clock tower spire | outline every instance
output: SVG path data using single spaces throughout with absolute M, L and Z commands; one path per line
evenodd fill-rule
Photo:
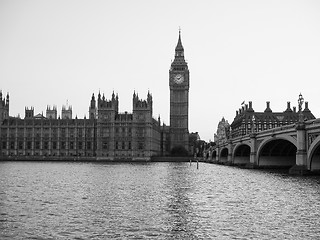
M 175 56 L 174 60 L 171 64 L 169 72 L 170 101 L 170 130 L 171 150 L 172 154 L 182 155 L 187 154 L 189 146 L 188 116 L 189 86 L 189 72 L 187 63 L 184 57 L 184 50 L 181 39 L 181 31 L 179 28 L 179 35 L 178 42 L 175 49 Z
M 175 49 L 175 57 L 174 62 L 177 63 L 185 63 L 184 54 L 184 50 L 181 39 L 181 31 L 179 28 L 179 36 L 177 45 Z

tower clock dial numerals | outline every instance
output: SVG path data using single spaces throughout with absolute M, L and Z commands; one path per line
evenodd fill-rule
M 184 80 L 184 79 L 183 75 L 179 74 L 178 74 L 174 76 L 174 82 L 178 84 L 181 84 Z

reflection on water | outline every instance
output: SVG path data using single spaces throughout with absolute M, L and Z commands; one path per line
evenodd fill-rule
M 186 167 L 178 163 L 173 163 L 167 166 L 168 176 L 166 182 L 166 187 L 169 191 L 167 195 L 168 197 L 168 201 L 165 210 L 168 214 L 168 218 L 166 221 L 171 223 L 169 231 L 184 239 L 192 238 L 191 239 L 197 238 L 194 234 L 196 226 L 192 222 L 192 216 L 195 211 L 189 196 L 192 190 L 192 182 L 194 182 L 193 176 L 192 172 L 186 171 L 181 171 L 181 167 Z
M 293 177 L 285 174 L 262 171 L 241 169 L 217 165 L 201 164 L 199 170 L 187 163 L 106 164 L 92 163 L 23 162 L 0 162 L 0 239 L 143 239 L 148 238 L 155 239 L 317 239 L 320 235 L 320 177 Z

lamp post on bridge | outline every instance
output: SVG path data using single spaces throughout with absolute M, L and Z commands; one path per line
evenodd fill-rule
M 251 143 L 250 154 L 250 161 L 247 165 L 247 168 L 256 168 L 257 166 L 257 144 L 256 135 L 257 137 L 256 128 L 256 120 L 254 115 L 252 115 L 251 122 L 252 126 L 251 128 L 250 139 Z
M 304 102 L 304 99 L 301 93 L 299 95 L 298 101 L 299 117 L 299 123 L 302 123 L 303 121 L 302 106 Z
M 307 153 L 306 148 L 307 150 L 306 143 L 306 129 L 305 124 L 303 120 L 302 106 L 304 102 L 304 99 L 301 93 L 299 95 L 298 101 L 299 115 L 299 119 L 297 123 L 296 124 L 297 143 L 296 162 L 295 166 L 291 167 L 289 171 L 290 174 L 297 174 L 302 175 L 307 174 L 309 173 L 307 163 Z
M 255 133 L 255 129 L 256 131 L 255 126 L 256 124 L 255 117 L 256 116 L 252 115 L 252 125 L 251 130 L 252 128 L 251 132 L 254 133 Z

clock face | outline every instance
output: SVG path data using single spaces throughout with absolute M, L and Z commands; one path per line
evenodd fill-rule
M 182 83 L 184 81 L 184 77 L 180 74 L 177 74 L 174 78 L 174 82 L 178 84 Z

